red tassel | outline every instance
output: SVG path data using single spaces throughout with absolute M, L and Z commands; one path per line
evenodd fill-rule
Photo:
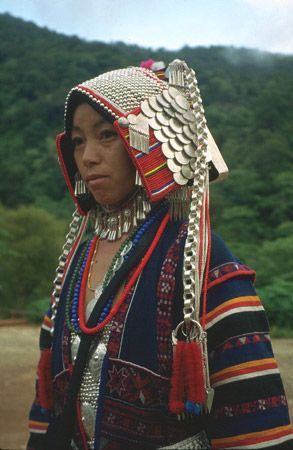
M 175 414 L 179 414 L 183 413 L 185 408 L 184 395 L 184 382 L 183 363 L 185 342 L 179 340 L 176 345 L 176 349 L 173 357 L 173 361 L 171 382 L 171 386 L 169 398 L 169 408 L 171 412 Z
M 205 388 L 204 371 L 202 350 L 200 345 L 197 341 L 192 341 L 188 343 L 187 342 L 184 350 L 185 356 L 184 360 L 185 366 L 185 378 L 187 399 L 192 402 L 200 404 L 204 403 L 205 399 Z
M 47 409 L 51 409 L 53 405 L 53 391 L 51 371 L 51 353 L 50 349 L 42 349 L 38 367 L 38 384 L 39 400 L 41 407 Z

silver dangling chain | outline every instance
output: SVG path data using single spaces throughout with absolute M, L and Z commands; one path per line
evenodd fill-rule
M 199 255 L 200 241 L 200 228 L 201 214 L 205 197 L 206 187 L 208 180 L 208 169 L 206 161 L 207 147 L 207 132 L 205 116 L 200 93 L 194 71 L 184 64 L 184 70 L 181 62 L 179 71 L 177 68 L 176 76 L 171 75 L 179 84 L 182 88 L 182 74 L 183 72 L 185 83 L 185 89 L 189 96 L 189 100 L 195 115 L 195 120 L 197 143 L 197 156 L 195 161 L 193 186 L 191 192 L 191 198 L 187 236 L 184 252 L 184 273 L 183 277 L 184 291 L 183 295 L 184 301 L 184 320 L 187 334 L 191 319 L 199 321 L 199 308 L 203 277 L 199 275 L 202 274 L 204 267 L 199 268 L 197 262 L 201 255 Z M 179 78 L 178 71 L 182 73 Z
M 64 279 L 66 263 L 74 243 L 78 240 L 80 241 L 87 224 L 88 220 L 88 215 L 83 217 L 79 214 L 78 210 L 74 210 L 73 217 L 69 227 L 69 231 L 66 237 L 65 243 L 62 248 L 62 252 L 58 260 L 59 262 L 58 266 L 56 270 L 56 276 L 53 282 L 52 302 L 51 307 L 52 314 L 51 316 L 52 324 L 50 332 L 52 336 L 54 332 L 54 322 L 56 317 L 58 306 L 60 299 L 60 295 L 62 288 Z M 78 246 L 77 244 L 76 250 Z

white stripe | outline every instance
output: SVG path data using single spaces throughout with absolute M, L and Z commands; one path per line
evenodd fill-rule
M 50 327 L 46 325 L 42 324 L 41 327 L 43 329 L 50 332 L 51 331 L 51 327 Z
M 171 182 L 170 182 L 165 186 L 160 189 L 154 193 L 152 194 L 154 195 L 158 195 L 167 189 L 171 186 L 175 184 L 172 180 Z
M 233 449 L 249 449 L 251 450 L 265 448 L 265 449 L 274 445 L 276 445 L 287 441 L 288 440 L 292 439 L 292 434 L 285 436 L 268 441 L 260 443 L 256 443 L 247 445 L 234 446 Z
M 209 322 L 207 323 L 206 328 L 207 329 L 214 325 L 214 324 L 218 322 L 224 318 L 229 316 L 235 314 L 242 312 L 253 311 L 259 311 L 264 310 L 263 306 L 261 305 L 257 305 L 259 306 L 249 306 L 233 308 L 230 310 L 226 311 L 213 319 Z
M 123 329 L 121 334 L 120 343 L 119 347 L 118 358 L 120 358 L 121 354 L 124 337 L 124 334 L 129 313 L 131 309 L 132 304 L 137 290 L 140 279 L 142 275 L 143 270 L 139 275 L 139 276 L 136 282 L 132 297 L 131 297 L 127 311 L 125 317 L 123 324 Z
M 212 387 L 216 387 L 224 384 L 231 383 L 236 381 L 258 377 L 267 375 L 279 373 L 279 369 L 277 368 L 273 368 L 275 369 L 271 369 L 259 371 L 243 374 L 225 379 L 214 383 L 212 383 Z
M 46 434 L 47 432 L 47 428 L 46 430 L 42 430 L 36 429 L 32 427 L 29 427 L 29 431 L 33 433 L 42 434 Z

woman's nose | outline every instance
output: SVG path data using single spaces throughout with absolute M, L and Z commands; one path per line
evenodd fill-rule
M 99 146 L 97 142 L 93 140 L 90 140 L 86 142 L 85 149 L 83 155 L 83 161 L 85 165 L 97 163 L 99 163 L 101 159 L 101 152 L 99 148 Z

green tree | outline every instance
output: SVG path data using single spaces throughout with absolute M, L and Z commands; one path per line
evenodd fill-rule
M 57 219 L 51 214 L 43 210 L 32 207 L 23 206 L 15 210 L 1 209 L 1 229 L 0 264 L 1 268 L 0 279 L 1 311 L 2 315 L 9 315 L 11 311 L 23 312 L 30 301 L 39 299 L 45 296 L 50 296 L 50 291 L 58 256 L 61 249 L 65 231 L 65 226 L 63 222 Z

